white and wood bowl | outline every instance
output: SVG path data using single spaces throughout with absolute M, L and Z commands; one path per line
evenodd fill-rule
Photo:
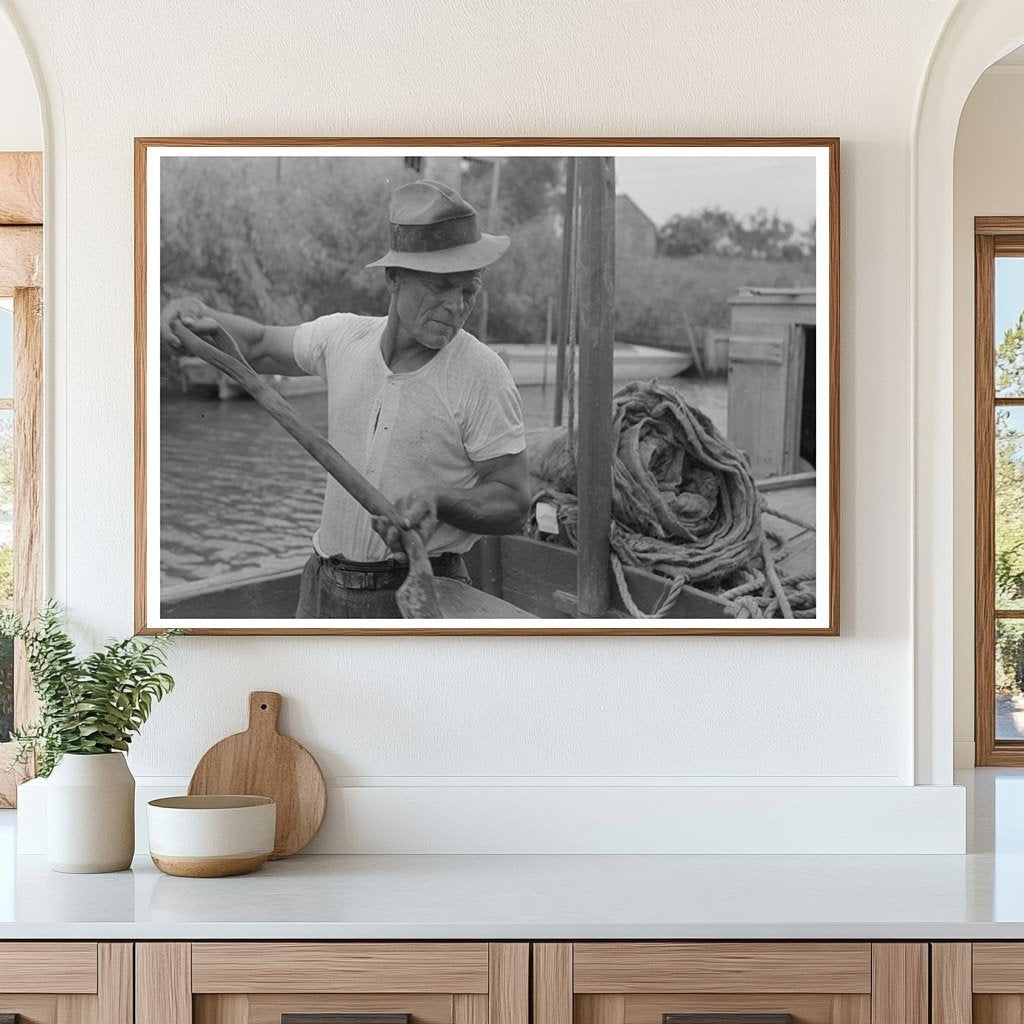
M 272 855 L 275 840 L 276 804 L 271 798 L 251 795 L 196 795 L 164 798 L 149 801 L 147 812 L 150 850 L 153 863 L 166 874 L 188 877 L 223 877 L 247 873 L 261 866 Z

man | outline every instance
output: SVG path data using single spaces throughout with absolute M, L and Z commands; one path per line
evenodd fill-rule
M 397 187 L 390 202 L 390 252 L 368 266 L 384 268 L 390 302 L 386 318 L 335 313 L 295 327 L 268 326 L 210 308 L 193 298 L 173 300 L 163 311 L 160 335 L 175 352 L 183 350 L 175 331 L 179 322 L 200 335 L 223 329 L 233 336 L 250 364 L 260 373 L 321 376 L 328 385 L 328 440 L 396 506 L 402 519 L 398 525 L 372 517 L 332 479 L 328 480 L 320 526 L 313 538 L 314 551 L 303 570 L 297 618 L 399 618 L 395 594 L 407 572 L 399 527 L 421 532 L 436 574 L 469 582 L 462 556 L 482 534 L 517 533 L 529 512 L 530 499 L 521 400 L 508 370 L 498 355 L 462 329 L 481 291 L 481 270 L 505 254 L 509 238 L 480 233 L 474 208 L 444 184 L 423 180 Z

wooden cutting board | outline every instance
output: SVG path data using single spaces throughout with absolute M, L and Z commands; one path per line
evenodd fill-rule
M 188 791 L 189 795 L 234 794 L 260 795 L 274 799 L 277 805 L 277 818 L 274 850 L 271 859 L 281 859 L 300 851 L 310 842 L 320 828 L 326 809 L 326 789 L 322 772 L 312 755 L 295 740 L 278 733 L 278 722 L 283 700 L 279 693 L 257 690 L 249 694 L 249 724 L 247 730 L 227 737 L 216 744 L 201 758 L 193 774 Z

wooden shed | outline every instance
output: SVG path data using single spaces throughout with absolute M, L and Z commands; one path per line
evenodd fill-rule
M 747 453 L 756 479 L 793 474 L 815 466 L 815 377 L 816 294 L 814 287 L 768 288 L 747 288 L 731 299 L 731 322 L 728 353 L 728 437 Z

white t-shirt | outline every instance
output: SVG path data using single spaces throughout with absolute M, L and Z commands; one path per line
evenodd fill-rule
M 300 368 L 328 383 L 328 439 L 354 467 L 391 501 L 426 485 L 469 489 L 479 482 L 473 463 L 525 450 L 525 437 L 521 399 L 507 367 L 495 352 L 462 330 L 423 367 L 408 373 L 393 373 L 384 362 L 380 344 L 387 318 L 337 313 L 298 326 L 294 341 L 294 358 Z M 355 561 L 379 561 L 390 557 L 390 550 L 373 530 L 369 514 L 333 478 L 328 478 L 321 523 L 312 541 L 321 556 L 339 555 Z M 428 553 L 466 552 L 478 537 L 442 522 L 428 543 Z

